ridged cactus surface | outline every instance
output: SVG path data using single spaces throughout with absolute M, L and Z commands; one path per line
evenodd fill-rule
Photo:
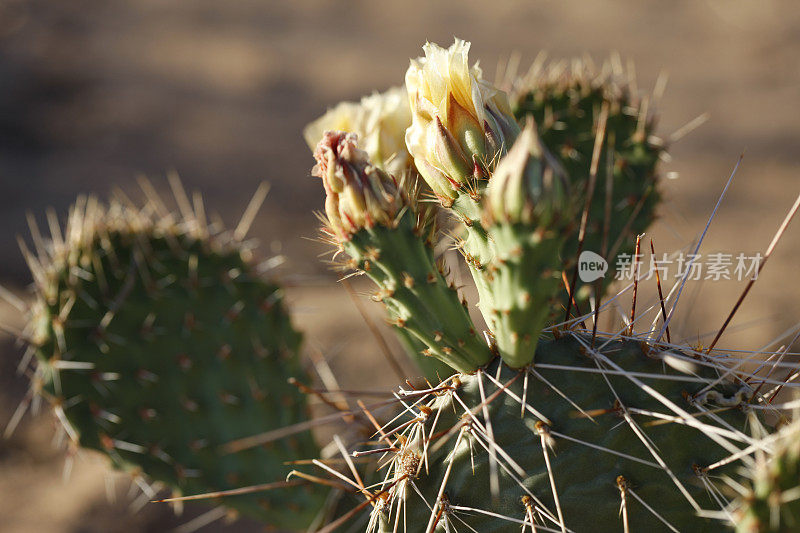
M 221 444 L 264 430 L 290 425 L 307 418 L 306 400 L 286 379 L 304 373 L 297 355 L 301 338 L 291 325 L 280 286 L 259 276 L 246 248 L 230 235 L 209 235 L 209 229 L 196 219 L 153 215 L 151 205 L 141 209 L 115 202 L 106 207 L 91 198 L 73 206 L 63 240 L 56 239 L 40 256 L 34 268 L 36 295 L 30 326 L 37 362 L 34 382 L 77 445 L 106 453 L 115 467 L 137 473 L 180 494 L 192 495 L 284 480 L 284 461 L 320 453 L 309 433 L 231 455 L 220 452 Z M 321 507 L 320 492 L 298 488 L 223 498 L 221 503 L 272 525 L 297 529 L 306 527 Z

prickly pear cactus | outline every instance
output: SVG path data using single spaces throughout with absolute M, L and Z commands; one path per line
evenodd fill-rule
M 106 453 L 115 467 L 136 473 L 179 494 L 190 495 L 283 481 L 287 459 L 316 456 L 319 451 L 308 433 L 236 454 L 221 453 L 220 445 L 247 435 L 292 424 L 307 418 L 306 401 L 286 379 L 304 373 L 297 355 L 301 337 L 292 326 L 279 285 L 261 278 L 250 258 L 251 252 L 229 234 L 213 234 L 198 218 L 153 215 L 152 205 L 141 209 L 115 202 L 106 207 L 92 198 L 80 200 L 71 210 L 63 239 L 57 234 L 49 245 L 39 242 L 39 258 L 29 258 L 34 276 L 36 297 L 29 328 L 37 361 L 33 386 L 48 402 L 74 444 Z M 307 528 L 321 506 L 321 494 L 304 486 L 287 490 L 221 498 L 221 503 L 279 528 Z
M 770 453 L 760 453 L 757 457 L 757 465 L 749 472 L 752 478 L 746 493 L 741 496 L 735 507 L 734 513 L 737 517 L 737 533 L 787 533 L 800 530 L 800 423 L 794 422 L 780 430 L 770 438 L 765 439 L 766 444 L 771 445 L 772 449 Z

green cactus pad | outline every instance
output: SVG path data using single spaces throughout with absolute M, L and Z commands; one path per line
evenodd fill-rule
M 520 531 L 522 522 L 535 518 L 537 527 L 561 530 L 550 478 L 551 471 L 566 529 L 577 532 L 623 532 L 621 487 L 625 489 L 626 513 L 630 531 L 670 531 L 661 518 L 679 531 L 716 531 L 723 524 L 698 517 L 689 497 L 702 509 L 719 508 L 704 484 L 702 467 L 726 457 L 747 436 L 741 433 L 747 417 L 737 408 L 745 390 L 723 384 L 696 398 L 696 404 L 687 400 L 718 376 L 714 363 L 693 359 L 676 352 L 647 355 L 639 342 L 597 340 L 601 355 L 588 355 L 589 338 L 575 335 L 541 343 L 528 376 L 495 362 L 477 375 L 456 375 L 427 397 L 418 398 L 414 414 L 419 420 L 395 436 L 398 449 L 382 488 L 390 495 L 373 513 L 373 524 L 386 523 L 395 530 L 430 531 L 430 523 L 437 522 L 437 531 L 468 529 L 484 533 Z M 674 421 L 688 413 L 704 430 Z M 736 463 L 714 471 L 715 475 L 735 469 Z M 524 417 L 519 398 L 527 398 Z M 498 483 L 493 499 L 493 469 Z M 547 448 L 547 460 L 543 451 L 543 439 Z M 688 373 L 673 369 L 682 366 Z M 393 424 L 402 427 L 402 418 Z
M 646 231 L 655 220 L 657 207 L 661 200 L 659 189 L 658 163 L 665 151 L 663 143 L 653 135 L 656 120 L 648 110 L 646 101 L 633 94 L 627 82 L 621 80 L 622 76 L 600 75 L 582 65 L 571 71 L 562 71 L 555 66 L 531 73 L 518 83 L 513 100 L 514 110 L 518 120 L 530 116 L 535 119 L 541 141 L 558 160 L 576 191 L 585 191 L 589 178 L 596 134 L 603 105 L 608 108 L 605 138 L 598 165 L 595 190 L 592 198 L 583 249 L 603 255 L 613 267 L 620 254 L 634 254 L 636 236 Z M 577 234 L 565 243 L 564 258 L 574 261 L 578 245 Z M 575 295 L 583 312 L 587 311 L 588 291 Z M 575 198 L 582 210 L 585 199 Z
M 107 208 L 85 198 L 72 209 L 63 242 L 57 238 L 35 263 L 36 302 L 32 309 L 30 328 L 38 363 L 33 383 L 49 401 L 76 444 L 105 453 L 117 468 L 140 474 L 181 494 L 189 495 L 283 481 L 287 471 L 283 463 L 294 458 L 315 456 L 320 452 L 309 433 L 231 455 L 220 452 L 220 446 L 232 440 L 306 420 L 307 408 L 305 398 L 286 379 L 305 374 L 297 355 L 301 338 L 291 325 L 280 286 L 259 276 L 246 248 L 229 234 L 209 235 L 207 228 L 195 219 L 152 215 L 150 210 L 113 203 Z M 226 497 L 216 501 L 277 527 L 299 529 L 309 526 L 325 496 L 304 486 L 285 490 Z

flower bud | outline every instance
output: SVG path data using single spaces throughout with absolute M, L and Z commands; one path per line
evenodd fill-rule
M 394 87 L 383 93 L 376 93 L 363 97 L 360 102 L 342 102 L 305 127 L 304 136 L 309 148 L 314 149 L 326 131 L 342 131 L 354 133 L 358 136 L 359 144 L 374 164 L 387 172 L 396 176 L 402 176 L 414 166 L 405 144 L 405 132 L 411 123 L 411 114 L 405 87 Z
M 367 152 L 357 147 L 357 134 L 338 131 L 326 131 L 315 149 L 314 156 L 317 162 L 311 174 L 322 179 L 326 194 L 325 210 L 329 227 L 338 240 L 348 240 L 350 236 L 363 228 L 368 228 L 377 224 L 390 225 L 408 200 L 404 192 L 393 177 L 370 162 Z
M 428 43 L 423 47 L 425 56 L 412 61 L 405 76 L 413 122 L 406 132 L 405 141 L 417 168 L 436 194 L 447 203 L 456 198 L 458 190 L 474 178 L 475 161 L 484 167 L 499 154 L 503 154 L 518 135 L 519 129 L 510 109 L 506 94 L 482 79 L 482 72 L 477 64 L 469 68 L 468 57 L 470 43 L 457 39 L 449 49 L 444 49 L 433 43 Z
M 548 223 L 556 216 L 566 217 L 564 212 L 567 207 L 566 184 L 556 162 L 550 156 L 539 140 L 536 127 L 530 119 L 514 144 L 495 169 L 488 186 L 485 198 L 485 223 L 500 222 L 531 224 Z

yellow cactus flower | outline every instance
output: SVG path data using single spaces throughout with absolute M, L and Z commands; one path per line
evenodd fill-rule
M 394 87 L 382 93 L 377 92 L 362 98 L 360 102 L 342 102 L 330 109 L 321 117 L 306 126 L 304 130 L 304 136 L 309 148 L 314 149 L 326 131 L 342 131 L 358 134 L 359 144 L 374 164 L 389 173 L 398 176 L 403 175 L 414 165 L 405 145 L 405 131 L 411 124 L 411 115 L 407 94 L 404 87 Z
M 511 111 L 506 94 L 482 78 L 482 72 L 477 63 L 470 68 L 468 61 L 470 43 L 456 39 L 453 45 L 445 49 L 433 43 L 426 43 L 423 48 L 425 56 L 412 61 L 405 77 L 413 121 L 406 133 L 406 144 L 420 173 L 443 202 L 448 203 L 456 198 L 458 190 L 473 178 L 477 165 L 481 174 L 497 156 L 504 154 L 520 131 Z

